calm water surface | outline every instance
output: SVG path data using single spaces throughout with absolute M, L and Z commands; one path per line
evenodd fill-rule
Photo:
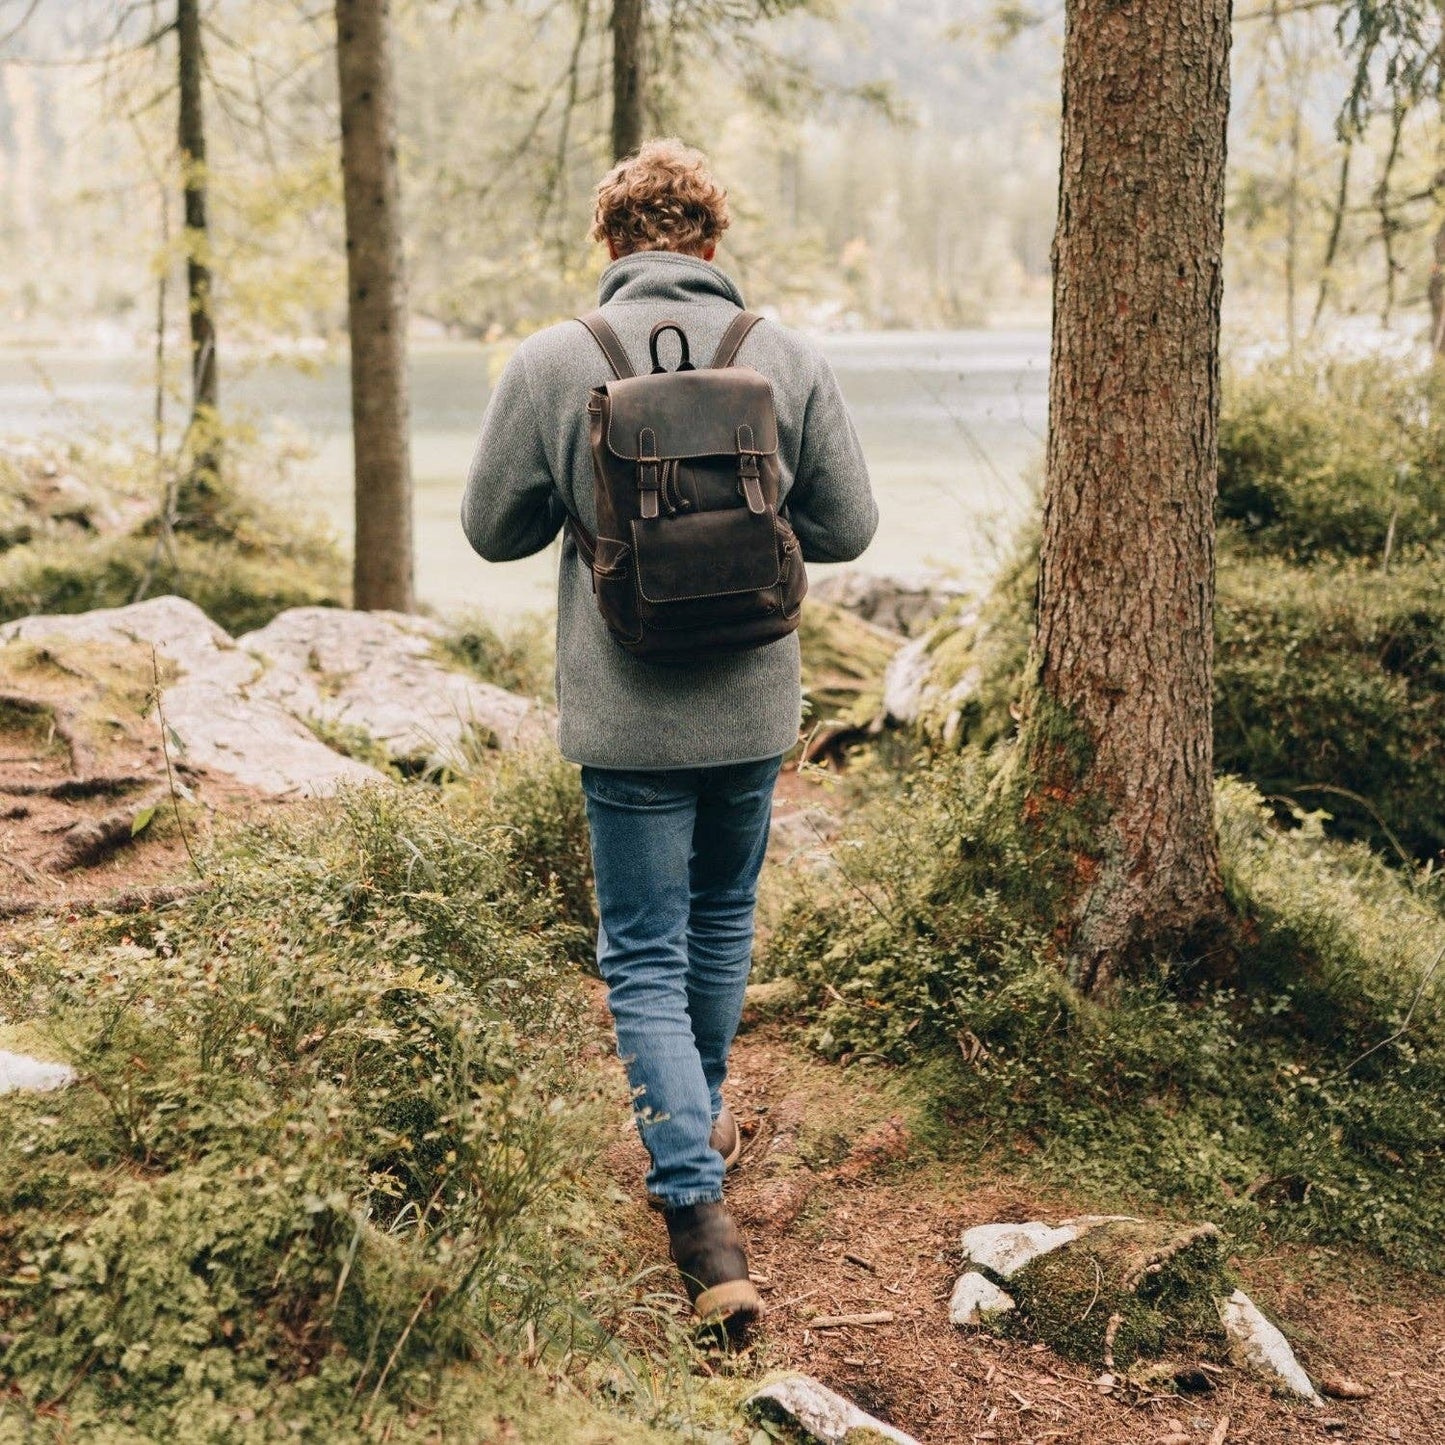
M 941 566 L 972 582 L 986 578 L 1011 527 L 1027 509 L 1045 433 L 1048 339 L 1044 331 L 869 332 L 820 338 L 854 414 L 869 461 L 881 511 L 880 533 L 859 567 L 876 573 L 909 573 Z M 442 609 L 477 608 L 500 618 L 552 605 L 557 547 L 524 562 L 488 565 L 469 551 L 457 519 L 463 481 L 499 352 L 479 345 L 437 345 L 416 349 L 411 362 L 418 588 L 421 599 Z M 333 361 L 311 375 L 275 362 L 223 376 L 223 401 L 264 429 L 300 436 L 313 454 L 273 486 L 274 499 L 301 518 L 322 518 L 349 547 L 351 526 L 351 448 L 346 365 Z M 147 359 L 63 352 L 29 353 L 0 351 L 0 434 L 25 437 L 105 427 L 146 433 L 152 403 Z

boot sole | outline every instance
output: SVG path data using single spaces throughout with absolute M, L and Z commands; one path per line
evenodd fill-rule
M 753 1284 L 748 1279 L 722 1283 L 702 1292 L 694 1302 L 694 1309 L 701 1322 L 707 1324 L 738 1322 L 754 1319 L 762 1313 L 762 1300 Z

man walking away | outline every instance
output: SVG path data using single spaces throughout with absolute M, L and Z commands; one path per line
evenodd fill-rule
M 582 768 L 599 909 L 598 959 L 651 1165 L 646 1186 L 665 1217 L 672 1254 L 700 1320 L 738 1332 L 761 1311 L 740 1237 L 723 1204 L 724 1171 L 740 1154 L 739 1132 L 721 1094 L 751 961 L 755 899 L 781 757 L 797 740 L 801 707 L 797 613 L 804 585 L 801 561 L 851 561 L 871 541 L 878 519 L 859 442 L 831 369 L 813 344 L 788 329 L 745 313 L 737 285 L 711 261 L 729 219 L 726 196 L 701 154 L 669 139 L 647 143 L 600 182 L 592 236 L 609 250 L 596 313 L 540 331 L 519 346 L 496 383 L 468 476 L 461 518 L 472 547 L 491 562 L 522 558 L 547 546 L 566 523 L 559 577 L 556 675 L 561 752 Z

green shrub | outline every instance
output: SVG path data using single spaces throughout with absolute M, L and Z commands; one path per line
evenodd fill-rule
M 1392 546 L 1400 552 L 1438 543 L 1445 534 L 1445 384 L 1434 368 L 1404 368 L 1396 362 L 1335 360 L 1303 363 L 1276 362 L 1227 379 L 1220 427 L 1219 516 L 1258 549 L 1299 562 L 1334 555 L 1382 560 L 1393 523 Z
M 241 432 L 227 437 L 228 481 L 205 489 L 203 509 L 179 517 L 171 544 L 157 547 L 154 461 L 139 449 L 129 458 L 81 444 L 59 449 L 51 458 L 20 463 L 0 453 L 0 621 L 35 613 L 72 612 L 129 604 L 143 587 L 147 597 L 169 593 L 188 598 L 234 635 L 262 626 L 279 612 L 300 605 L 343 605 L 347 595 L 346 564 L 335 544 L 320 530 L 261 498 L 289 459 L 260 448 L 252 438 Z M 85 478 L 81 501 L 57 501 L 48 490 L 55 472 Z
M 1052 929 L 1067 861 L 1020 837 L 1000 761 L 967 749 L 935 760 L 878 803 L 833 850 L 847 879 L 797 900 L 773 933 L 764 971 L 801 980 L 811 1000 L 807 1037 L 826 1055 L 920 1064 L 941 1118 L 963 1148 L 993 1145 L 1095 1195 L 1201 1210 L 1245 1236 L 1265 1225 L 1282 1235 L 1366 1243 L 1399 1260 L 1440 1268 L 1445 1254 L 1445 973 L 1438 972 L 1410 1005 L 1430 960 L 1445 941 L 1440 901 L 1362 848 L 1324 841 L 1316 816 L 1291 833 L 1278 829 L 1258 795 L 1242 783 L 1221 783 L 1218 798 L 1225 871 L 1242 928 L 1240 969 L 1233 989 L 1210 988 L 1196 978 L 1195 959 L 1160 958 L 1155 981 L 1126 987 L 1105 1007 L 1068 986 Z
M 430 1400 L 446 1368 L 534 1327 L 543 1339 L 562 1330 L 581 1352 L 606 1348 L 607 1334 L 572 1307 L 584 1255 L 555 1217 L 569 1206 L 565 1162 L 578 1151 L 560 1102 L 588 1035 L 578 990 L 567 988 L 554 900 L 523 862 L 509 818 L 493 809 L 503 795 L 418 788 L 373 789 L 341 797 L 306 817 L 275 816 L 234 836 L 209 863 L 210 891 L 175 911 L 140 918 L 33 925 L 3 972 L 3 1012 L 43 1029 L 77 1068 L 80 1082 L 56 1095 L 0 1098 L 0 1374 L 30 1409 L 60 1409 L 76 1427 L 124 1420 L 136 1438 L 272 1439 L 299 1415 L 327 1438 L 353 1438 L 363 1412 Z
M 1216 614 L 1214 733 L 1216 769 L 1247 777 L 1263 792 L 1329 811 L 1333 833 L 1424 858 L 1445 852 L 1445 548 L 1427 558 L 1394 566 L 1389 574 L 1354 561 L 1324 562 L 1301 568 L 1270 558 L 1230 560 L 1222 566 Z
M 1425 859 L 1445 850 L 1445 548 L 1397 560 L 1388 573 L 1356 559 L 1323 559 L 1305 567 L 1226 544 L 1221 547 L 1216 601 L 1213 716 L 1216 770 L 1246 777 L 1269 796 L 1294 800 L 1330 812 L 1333 833 Z M 1036 530 L 1031 530 L 973 621 L 943 618 L 929 637 L 933 673 L 921 722 L 925 735 L 938 742 L 989 746 L 1014 734 L 1013 706 L 1020 697 L 1032 626 L 1037 555 Z M 966 679 L 961 698 L 952 689 Z
M 516 621 L 504 632 L 499 632 L 478 613 L 451 618 L 439 649 L 443 659 L 464 668 L 483 681 L 526 696 L 554 701 L 555 639 L 552 620 L 543 614 L 530 614 Z
M 38 613 L 65 613 L 125 605 L 134 600 L 142 578 L 151 575 L 146 596 L 172 594 L 191 600 L 233 636 L 263 626 L 280 612 L 295 606 L 341 605 L 345 596 L 343 570 L 340 562 L 303 548 L 283 546 L 255 548 L 179 535 L 175 541 L 175 564 L 164 556 L 152 569 L 153 540 L 143 536 L 119 534 L 17 547 L 0 557 L 0 621 Z

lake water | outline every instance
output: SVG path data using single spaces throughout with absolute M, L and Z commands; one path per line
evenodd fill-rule
M 1026 513 L 1041 462 L 1046 423 L 1048 336 L 1042 331 L 860 333 L 820 337 L 854 415 L 871 469 L 881 515 L 878 537 L 856 568 L 899 575 L 943 567 L 971 583 L 986 579 L 1012 526 Z M 557 549 L 519 563 L 487 564 L 469 551 L 457 518 L 464 477 L 498 356 L 496 347 L 450 344 L 418 347 L 412 358 L 413 455 L 416 490 L 417 585 L 420 599 L 441 609 L 478 608 L 499 619 L 552 605 Z M 275 500 L 301 516 L 322 517 L 349 547 L 351 450 L 346 366 L 338 360 L 310 374 L 277 362 L 223 375 L 223 402 L 265 429 L 283 429 L 308 441 L 312 453 L 275 492 Z M 144 357 L 0 350 L 0 434 L 21 438 L 111 427 L 146 435 L 152 404 L 151 375 Z

